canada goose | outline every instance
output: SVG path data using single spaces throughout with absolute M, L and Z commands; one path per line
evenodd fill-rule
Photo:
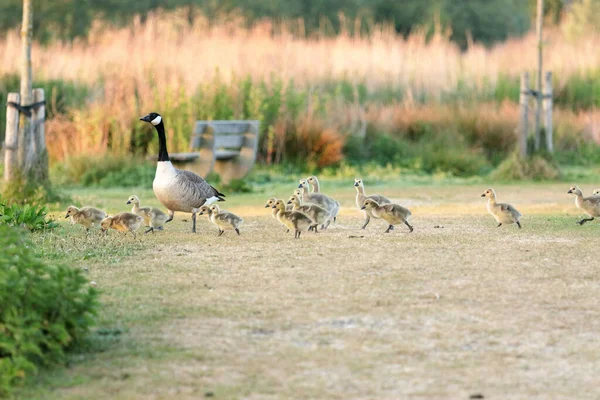
M 311 176 L 305 180 L 312 187 L 313 191 L 313 193 L 321 193 L 320 190 L 320 186 L 318 178 L 315 176 Z M 332 209 L 332 213 L 333 221 L 336 222 L 337 216 L 339 212 L 340 207 L 340 203 L 334 200 L 327 196 L 328 198 L 332 200 L 334 204 Z
M 283 200 L 277 200 L 276 204 L 272 206 L 278 210 L 278 220 L 283 224 L 290 229 L 295 231 L 295 237 L 296 239 L 300 237 L 302 231 L 306 231 L 312 228 L 316 231 L 317 224 L 306 215 L 300 212 L 296 211 L 285 211 L 285 204 Z
M 512 205 L 503 203 L 496 203 L 496 194 L 494 189 L 488 188 L 480 197 L 488 197 L 487 211 L 495 218 L 498 223 L 497 228 L 505 224 L 509 224 L 516 223 L 519 229 L 522 228 L 519 220 L 522 215 L 519 211 L 515 209 Z
M 413 232 L 413 228 L 408 221 L 411 215 L 411 211 L 397 204 L 393 204 L 393 203 L 381 205 L 376 201 L 372 199 L 368 199 L 363 202 L 362 210 L 370 210 L 373 215 L 377 218 L 380 218 L 386 221 L 389 225 L 385 233 L 389 233 L 389 231 L 394 229 L 394 225 L 404 223 L 409 228 L 410 232 Z
M 132 213 L 143 217 L 145 224 L 150 228 L 144 232 L 146 233 L 150 232 L 154 233 L 154 229 L 162 230 L 164 225 L 169 217 L 164 212 L 157 208 L 153 207 L 140 207 L 140 199 L 135 195 L 131 195 L 126 204 L 133 204 Z
M 114 229 L 120 232 L 125 232 L 126 235 L 130 231 L 136 239 L 136 231 L 141 227 L 144 221 L 144 218 L 138 215 L 132 213 L 126 212 L 122 212 L 114 216 L 108 216 L 102 220 L 101 224 L 102 230 L 106 232 L 109 229 Z
M 330 213 L 330 217 L 325 224 L 321 225 L 321 229 L 326 229 L 330 224 L 335 215 L 334 214 L 339 208 L 339 203 L 325 195 L 321 193 L 309 193 L 309 183 L 305 180 L 301 180 L 298 189 L 302 189 L 302 196 L 301 198 L 302 202 L 308 203 L 315 204 L 325 209 Z
M 80 209 L 74 206 L 69 206 L 67 209 L 65 219 L 70 218 L 72 224 L 80 224 L 86 228 L 86 233 L 90 228 L 93 224 L 100 225 L 101 221 L 106 217 L 106 213 L 103 211 L 96 208 L 87 206 Z
M 392 203 L 389 199 L 383 196 L 376 194 L 368 196 L 365 193 L 363 181 L 359 178 L 355 178 L 354 186 L 357 192 L 356 199 L 356 203 L 359 209 L 362 209 L 363 204 L 366 199 L 371 199 L 376 201 L 380 205 Z M 361 229 L 365 229 L 369 223 L 371 217 L 378 218 L 375 217 L 370 209 L 364 209 L 365 220 L 364 224 Z
M 330 213 L 325 209 L 315 204 L 302 203 L 299 197 L 293 194 L 290 198 L 287 204 L 292 206 L 292 210 L 301 212 L 308 216 L 312 220 L 318 224 L 324 224 L 330 217 Z
M 596 190 L 595 188 L 592 194 L 593 195 L 595 196 L 599 196 L 600 194 L 600 188 L 597 188 Z
M 576 196 L 575 201 L 576 206 L 582 210 L 591 217 L 589 218 L 585 218 L 577 222 L 579 225 L 583 225 L 585 223 L 589 221 L 593 221 L 596 217 L 600 216 L 600 196 L 592 196 L 584 198 L 581 189 L 577 186 L 572 186 L 567 193 L 569 194 L 573 194 Z
M 210 208 L 211 213 L 209 217 L 211 222 L 218 227 L 219 231 L 218 236 L 221 236 L 225 230 L 234 230 L 239 236 L 240 234 L 239 228 L 244 221 L 238 216 L 230 212 L 225 211 L 221 211 L 217 204 L 212 204 Z
M 139 119 L 153 125 L 158 133 L 159 143 L 159 152 L 156 173 L 153 183 L 153 189 L 157 199 L 169 210 L 169 217 L 166 222 L 171 222 L 176 211 L 191 213 L 193 223 L 192 232 L 196 233 L 196 215 L 198 208 L 206 203 L 211 204 L 216 201 L 225 201 L 225 195 L 220 192 L 209 184 L 202 178 L 192 172 L 178 169 L 173 166 L 168 156 L 163 118 L 158 114 L 153 112 Z

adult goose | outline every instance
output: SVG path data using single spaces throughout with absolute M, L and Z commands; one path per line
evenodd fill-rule
M 193 223 L 192 228 L 192 232 L 196 233 L 196 214 L 202 205 L 224 200 L 225 195 L 221 193 L 216 189 L 206 182 L 203 178 L 192 172 L 178 169 L 173 166 L 169 158 L 167 149 L 165 131 L 163 119 L 158 113 L 153 112 L 139 119 L 153 125 L 158 133 L 159 143 L 159 152 L 156 172 L 153 184 L 153 189 L 157 199 L 169 210 L 169 219 L 165 222 L 171 222 L 176 211 L 191 213 Z

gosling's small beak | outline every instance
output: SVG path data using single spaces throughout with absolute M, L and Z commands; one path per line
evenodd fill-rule
M 203 215 L 203 212 L 199 212 L 199 215 Z
M 272 207 L 272 208 L 276 208 L 276 205 L 275 205 L 273 206 Z
M 361 210 L 365 210 L 366 208 L 367 207 L 363 205 L 361 208 Z
M 485 197 L 486 196 L 485 193 L 481 195 L 481 197 Z
M 356 187 L 360 186 L 359 185 L 357 182 L 353 185 Z
M 65 219 L 68 219 L 69 217 L 68 213 L 65 217 Z
M 266 204 L 264 208 L 269 208 L 269 207 L 268 203 L 267 206 Z
M 572 194 L 573 193 L 572 190 L 570 190 L 566 193 L 568 194 Z
M 300 185 L 299 183 L 298 188 L 302 188 L 303 187 L 301 183 Z
M 126 205 L 127 204 L 131 204 L 131 201 L 127 201 Z
M 290 201 L 288 201 L 287 204 L 292 204 L 292 202 Z

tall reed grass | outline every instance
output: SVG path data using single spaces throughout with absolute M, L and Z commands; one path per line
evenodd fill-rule
M 48 122 L 48 144 L 52 162 L 78 155 L 111 153 L 123 155 L 156 151 L 156 142 L 148 126 L 137 121 L 140 115 L 156 110 L 166 118 L 170 151 L 186 151 L 194 120 L 199 119 L 253 118 L 262 120 L 260 160 L 267 163 L 302 160 L 318 168 L 340 161 L 347 135 L 356 135 L 364 140 L 367 131 L 416 140 L 412 135 L 426 125 L 428 134 L 456 137 L 494 163 L 509 151 L 514 142 L 517 113 L 518 74 L 535 66 L 535 37 L 530 34 L 488 49 L 475 43 L 462 53 L 440 30 L 431 37 L 418 30 L 405 38 L 396 34 L 389 25 L 369 26 L 368 35 L 352 35 L 344 31 L 337 36 L 302 36 L 300 23 L 277 23 L 265 21 L 248 28 L 244 20 L 233 19 L 216 22 L 199 16 L 190 24 L 187 14 L 176 12 L 151 14 L 143 24 L 138 19 L 127 29 L 96 25 L 87 40 L 33 47 L 35 80 L 58 80 L 75 83 L 86 90 L 86 97 Z M 546 34 L 545 67 L 555 72 L 557 101 L 584 107 L 587 111 L 558 111 L 555 124 L 559 143 L 571 144 L 581 140 L 600 140 L 594 93 L 600 89 L 589 89 L 600 63 L 600 35 L 590 33 L 574 41 L 567 40 L 557 29 Z M 20 47 L 18 33 L 12 32 L 0 41 L 0 77 L 16 73 L 19 67 Z M 572 90 L 574 79 L 581 84 Z

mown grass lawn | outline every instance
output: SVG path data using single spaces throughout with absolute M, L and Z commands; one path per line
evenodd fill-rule
M 287 197 L 295 189 L 292 184 L 264 186 L 264 192 L 229 196 L 223 205 L 246 219 L 240 238 L 228 232 L 220 238 L 206 219 L 199 217 L 199 234 L 190 234 L 190 217 L 181 214 L 160 233 L 138 237 L 85 235 L 80 227 L 66 224 L 54 233 L 35 236 L 35 241 L 46 256 L 60 258 L 86 270 L 103 294 L 98 327 L 87 344 L 70 357 L 68 367 L 44 371 L 17 394 L 22 398 L 38 399 L 289 398 L 425 398 L 466 399 L 477 393 L 489 398 L 597 398 L 600 394 L 596 381 L 600 363 L 598 336 L 600 329 L 600 273 L 598 266 L 600 227 L 596 221 L 581 227 L 574 224 L 580 214 L 567 194 L 568 184 L 507 185 L 495 187 L 500 200 L 512 203 L 524 214 L 522 231 L 513 226 L 498 227 L 485 210 L 484 185 L 367 185 L 367 192 L 386 194 L 413 210 L 414 234 L 399 226 L 388 235 L 382 222 L 374 219 L 365 231 L 360 230 L 362 215 L 355 209 L 353 182 L 332 184 L 328 193 L 342 202 L 343 208 L 337 224 L 326 231 L 293 240 L 263 207 L 270 196 Z M 77 190 L 70 193 L 79 202 L 102 207 L 112 213 L 126 210 L 127 196 L 137 193 L 145 204 L 158 205 L 150 190 Z M 57 217 L 64 218 L 61 210 L 54 210 Z

